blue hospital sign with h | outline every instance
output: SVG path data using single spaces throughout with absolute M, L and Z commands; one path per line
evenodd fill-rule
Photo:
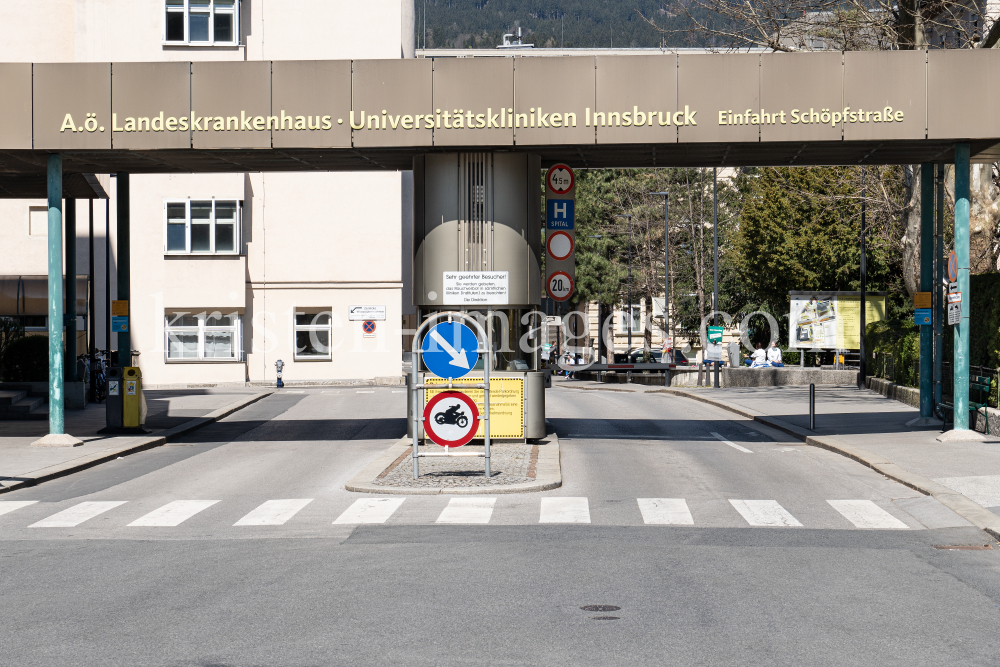
M 571 199 L 548 199 L 547 204 L 546 228 L 550 230 L 570 230 L 574 229 L 575 215 L 575 201 Z

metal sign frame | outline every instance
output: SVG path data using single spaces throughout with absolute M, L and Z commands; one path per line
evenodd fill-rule
M 464 456 L 483 457 L 485 461 L 485 475 L 488 480 L 491 476 L 490 455 L 491 438 L 490 431 L 489 398 L 490 390 L 489 373 L 493 362 L 492 341 L 492 326 L 493 310 L 487 310 L 487 325 L 486 330 L 472 317 L 465 313 L 454 311 L 441 312 L 430 316 L 419 325 L 413 337 L 411 379 L 408 387 L 411 412 L 413 479 L 419 478 L 419 458 L 442 456 L 449 457 Z M 428 389 L 443 390 L 445 385 L 418 383 L 418 374 L 422 355 L 423 340 L 432 326 L 442 321 L 452 322 L 456 320 L 468 326 L 476 335 L 479 346 L 476 353 L 484 357 L 484 377 L 482 383 L 454 382 L 454 378 L 448 377 L 447 390 L 460 390 L 464 388 L 484 390 L 484 408 L 480 420 L 484 425 L 484 454 L 447 451 L 443 453 L 420 453 L 418 449 L 419 441 L 419 428 L 424 419 L 422 406 Z

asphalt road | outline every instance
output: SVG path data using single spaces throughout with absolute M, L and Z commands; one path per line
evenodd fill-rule
M 675 397 L 557 389 L 547 393 L 549 421 L 560 435 L 564 486 L 548 493 L 498 496 L 479 525 L 441 525 L 453 501 L 448 496 L 395 497 L 368 511 L 371 524 L 334 523 L 358 514 L 357 501 L 373 498 L 343 491 L 343 485 L 404 431 L 405 395 L 388 388 L 282 391 L 176 443 L 2 497 L 0 501 L 0 653 L 12 665 L 993 665 L 1000 645 L 1000 550 L 944 551 L 934 545 L 983 545 L 992 541 L 939 504 L 833 453 L 783 441 L 781 435 L 704 404 Z M 585 605 L 614 605 L 620 610 L 584 611 Z

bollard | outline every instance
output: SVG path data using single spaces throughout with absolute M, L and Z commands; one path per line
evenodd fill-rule
M 815 384 L 811 383 L 809 386 L 809 430 L 815 430 Z
M 703 363 L 699 361 L 698 368 L 698 373 L 697 386 L 702 388 L 703 384 Z

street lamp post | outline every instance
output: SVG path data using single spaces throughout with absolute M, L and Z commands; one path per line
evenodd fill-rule
M 633 216 L 630 214 L 621 214 L 616 216 L 618 218 L 626 218 L 628 222 L 628 237 L 629 239 L 628 248 L 628 335 L 627 354 L 631 356 L 632 346 L 632 326 L 633 316 L 632 293 L 632 273 L 631 269 L 632 249 L 632 229 L 631 220 Z
M 603 319 L 603 307 L 602 303 L 603 297 L 603 293 L 600 294 L 598 306 L 599 331 L 600 331 L 598 347 L 598 352 L 599 358 L 607 354 L 607 348 L 603 333 L 604 320 Z M 620 236 L 625 234 L 619 233 L 610 233 L 606 234 L 588 235 L 587 238 L 597 239 L 601 239 L 607 236 Z M 612 335 L 612 351 L 611 349 L 612 360 L 608 363 L 613 363 L 614 344 Z M 606 354 L 601 356 L 602 349 Z
M 717 194 L 717 168 L 713 168 L 713 224 L 714 246 L 714 255 L 713 268 L 714 272 L 713 295 L 713 309 L 714 325 L 718 327 L 719 321 L 718 311 L 719 307 L 718 245 L 718 217 Z M 720 383 L 719 372 L 720 360 L 716 360 L 714 372 L 714 388 L 720 388 Z
M 665 363 L 674 363 L 673 355 L 672 336 L 670 331 L 669 312 L 669 239 L 668 232 L 669 192 L 655 192 L 649 194 L 664 196 L 664 259 L 665 265 L 664 288 L 664 304 L 663 308 L 664 316 L 664 332 L 665 340 L 668 341 L 668 347 L 671 357 L 669 360 L 660 359 Z

